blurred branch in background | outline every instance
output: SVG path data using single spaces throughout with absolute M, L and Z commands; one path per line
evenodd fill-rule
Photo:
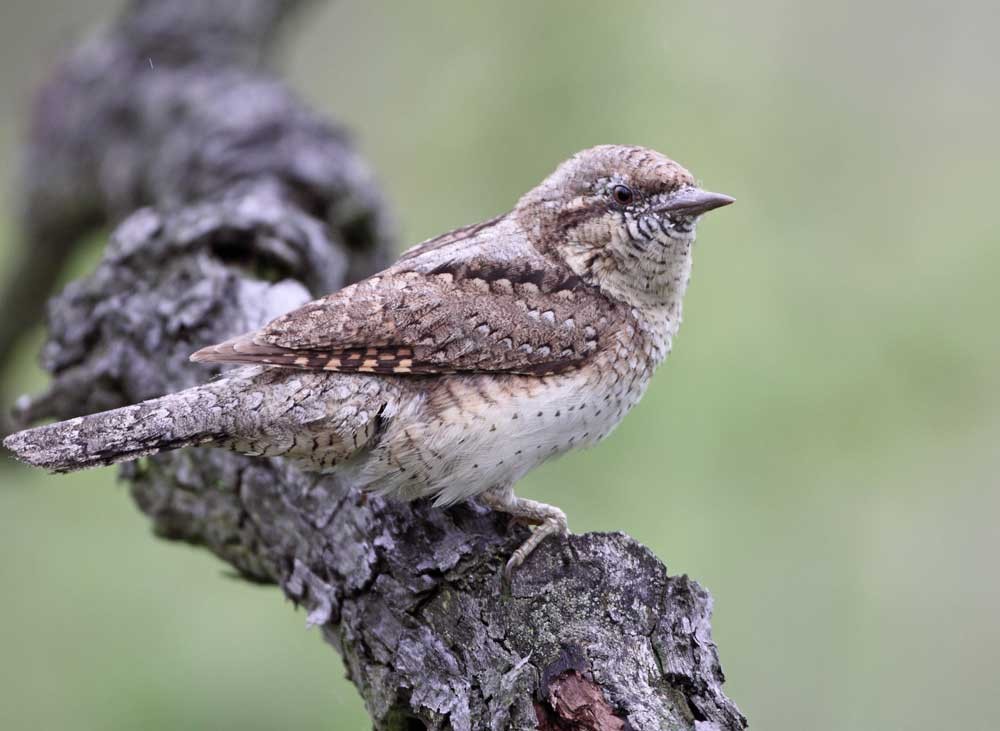
M 25 241 L 0 293 L 2 311 L 21 314 L 0 321 L 0 358 L 10 359 L 18 338 L 41 318 L 47 300 L 73 247 L 97 227 L 115 225 L 135 209 L 148 204 L 175 205 L 218 192 L 233 181 L 250 177 L 277 177 L 306 199 L 340 201 L 340 208 L 316 213 L 342 230 L 348 247 L 367 225 L 377 240 L 370 249 L 358 242 L 350 263 L 360 272 L 385 259 L 391 248 L 385 219 L 361 220 L 379 208 L 364 205 L 380 195 L 361 166 L 322 165 L 324 149 L 345 145 L 343 131 L 333 130 L 294 100 L 283 86 L 269 77 L 264 63 L 279 29 L 306 0 L 225 0 L 208 4 L 135 0 L 116 24 L 66 55 L 36 97 L 23 155 L 21 221 Z M 297 157 L 288 146 L 297 139 Z M 350 188 L 360 200 L 342 194 Z M 315 147 L 300 144 L 308 138 Z M 266 144 L 271 139 L 286 146 Z
M 26 159 L 24 216 L 29 256 L 6 296 L 41 301 L 53 278 L 50 269 L 93 225 L 117 225 L 104 259 L 91 276 L 73 283 L 51 304 L 44 366 L 54 376 L 50 392 L 19 404 L 19 419 L 64 418 L 138 401 L 203 382 L 210 374 L 186 360 L 194 347 L 249 330 L 318 293 L 333 290 L 384 263 L 391 251 L 391 225 L 370 171 L 341 131 L 320 120 L 258 66 L 279 22 L 296 3 L 279 0 L 161 0 L 133 2 L 115 26 L 67 56 L 38 97 Z M 185 450 L 123 467 L 134 496 L 161 536 L 208 548 L 250 580 L 279 584 L 341 653 L 378 729 L 740 729 L 746 722 L 720 689 L 723 679 L 709 625 L 711 601 L 706 591 L 685 577 L 671 577 L 650 552 L 625 535 L 586 535 L 547 543 L 517 575 L 510 591 L 500 591 L 500 567 L 526 531 L 471 503 L 447 511 L 338 491 L 329 479 L 301 473 L 278 460 L 252 459 L 215 450 Z
M 137 0 L 116 26 L 63 57 L 48 83 L 37 94 L 23 151 L 21 221 L 25 242 L 0 292 L 0 306 L 6 312 L 20 312 L 22 317 L 7 317 L 0 321 L 0 367 L 7 366 L 19 337 L 42 317 L 46 302 L 73 247 L 94 228 L 115 224 L 138 206 L 183 195 L 185 188 L 162 171 L 154 182 L 146 176 L 153 167 L 150 157 L 159 154 L 172 135 L 185 135 L 184 116 L 198 108 L 183 100 L 187 90 L 174 79 L 164 85 L 164 75 L 172 76 L 209 64 L 217 65 L 222 76 L 259 65 L 279 24 L 299 2 L 293 1 L 204 3 L 197 13 L 178 10 L 178 4 Z M 145 105 L 161 93 L 173 97 Z

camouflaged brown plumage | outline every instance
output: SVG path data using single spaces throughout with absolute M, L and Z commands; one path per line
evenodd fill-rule
M 687 170 L 651 149 L 608 145 L 579 152 L 520 200 L 511 213 L 439 236 L 409 250 L 391 268 L 279 317 L 259 330 L 198 351 L 192 360 L 244 364 L 218 381 L 132 406 L 24 431 L 4 441 L 21 460 L 59 472 L 112 463 L 184 446 L 209 445 L 253 455 L 290 458 L 305 468 L 334 474 L 345 487 L 374 490 L 405 499 L 430 497 L 442 505 L 477 495 L 492 507 L 539 525 L 509 561 L 507 575 L 548 535 L 567 531 L 567 519 L 560 509 L 515 496 L 512 487 L 528 471 L 552 456 L 602 440 L 640 398 L 656 366 L 667 356 L 680 322 L 682 299 L 689 280 L 696 221 L 703 213 L 732 202 L 729 197 L 700 190 Z

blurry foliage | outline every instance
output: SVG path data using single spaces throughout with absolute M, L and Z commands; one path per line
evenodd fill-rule
M 707 187 L 734 195 L 738 203 L 703 222 L 682 334 L 643 402 L 606 444 L 539 469 L 519 491 L 564 507 L 575 530 L 625 530 L 651 547 L 671 568 L 702 581 L 716 596 L 715 632 L 731 694 L 757 729 L 997 728 L 994 661 L 1000 651 L 1000 593 L 993 559 L 999 552 L 1000 337 L 996 331 L 1000 238 L 993 216 L 1000 104 L 995 88 L 1000 59 L 994 5 L 978 0 L 943 11 L 929 2 L 770 3 L 343 3 L 316 6 L 285 53 L 300 92 L 353 129 L 397 206 L 408 243 L 504 210 L 570 152 L 605 141 L 656 147 L 690 167 Z M 109 470 L 58 478 L 8 467 L 0 476 L 0 728 L 364 728 L 367 718 L 333 651 L 272 591 L 225 579 L 222 565 L 206 554 L 156 541 Z M 113 2 L 38 0 L 6 4 L 0 29 L 2 93 L 0 154 L 10 170 L 32 82 L 71 33 L 107 18 Z M 41 335 L 24 345 L 23 364 L 5 376 L 23 391 L 41 385 L 29 367 Z M 9 252 L 17 240 L 8 220 L 0 251 Z

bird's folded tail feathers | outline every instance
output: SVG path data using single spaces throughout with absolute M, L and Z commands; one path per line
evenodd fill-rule
M 20 461 L 55 472 L 68 472 L 127 461 L 173 449 L 211 443 L 220 436 L 223 410 L 219 408 L 212 385 L 197 387 L 134 405 L 29 429 L 9 435 L 3 443 Z

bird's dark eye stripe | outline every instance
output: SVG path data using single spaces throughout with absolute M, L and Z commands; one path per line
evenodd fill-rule
M 616 202 L 622 205 L 626 205 L 632 202 L 634 195 L 632 189 L 625 185 L 619 184 L 612 189 L 612 196 Z

